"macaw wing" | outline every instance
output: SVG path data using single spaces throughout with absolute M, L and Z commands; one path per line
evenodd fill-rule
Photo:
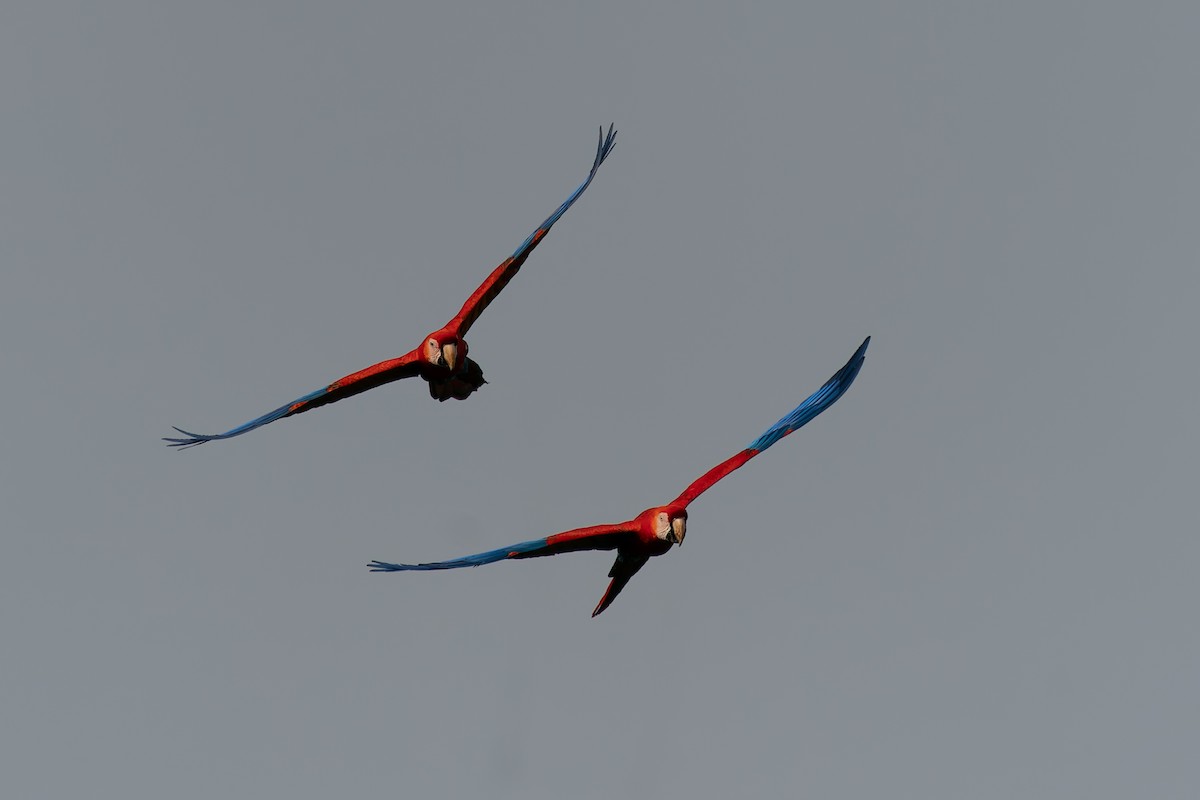
M 611 125 L 606 137 L 601 127 L 596 158 L 589 174 L 564 203 L 531 234 L 510 257 L 500 264 L 468 299 L 460 311 L 447 325 L 459 336 L 463 337 L 483 311 L 515 275 L 533 250 L 558 220 L 575 202 L 587 188 L 603 162 L 615 146 L 615 133 Z
M 865 352 L 871 340 L 868 336 L 847 363 L 816 392 L 751 443 L 747 448 L 714 467 L 691 484 L 674 502 L 686 505 L 727 475 L 784 437 L 803 426 L 835 403 L 845 392 L 854 381 L 865 360 Z
M 629 525 L 603 525 L 578 529 L 485 552 L 445 561 L 416 564 L 402 564 L 374 561 L 368 565 L 371 571 L 383 572 L 444 570 L 479 566 L 504 560 L 530 558 L 556 555 L 561 553 L 588 550 L 611 550 L 633 540 L 636 536 Z
M 593 618 L 604 611 L 615 599 L 629 581 L 649 560 L 649 556 L 643 553 L 633 553 L 619 550 L 617 557 L 609 573 L 609 577 L 612 579 L 605 593 L 592 613 Z
M 322 388 L 246 423 L 223 433 L 209 435 L 192 433 L 179 428 L 173 428 L 187 438 L 164 438 L 170 447 L 187 448 L 211 441 L 231 438 L 248 432 L 280 419 L 307 411 L 349 397 L 390 382 L 418 375 L 420 371 L 420 358 L 418 350 L 414 350 L 400 357 L 382 362 L 346 376 Z

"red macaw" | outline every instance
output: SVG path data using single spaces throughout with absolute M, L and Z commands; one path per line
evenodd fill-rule
M 504 560 L 540 557 L 585 550 L 617 550 L 617 556 L 609 575 L 611 580 L 605 593 L 592 613 L 593 618 L 606 609 L 629 581 L 651 557 L 665 554 L 673 544 L 682 544 L 686 531 L 688 505 L 710 487 L 785 436 L 803 426 L 837 401 L 853 382 L 863 364 L 870 337 L 867 337 L 847 363 L 816 392 L 740 452 L 705 473 L 667 505 L 647 509 L 631 520 L 621 523 L 580 528 L 478 554 L 447 561 L 417 564 L 402 564 L 374 561 L 367 566 L 373 571 L 382 572 L 442 570 L 478 566 Z
M 431 396 L 441 402 L 451 398 L 463 400 L 486 383 L 480 366 L 467 356 L 468 347 L 464 337 L 478 317 L 517 273 L 529 255 L 563 214 L 569 209 L 588 187 L 601 165 L 614 148 L 616 133 L 611 125 L 606 136 L 601 127 L 597 153 L 590 173 L 562 205 L 525 240 L 510 257 L 500 264 L 468 299 L 459 312 L 442 328 L 428 335 L 419 347 L 399 357 L 385 361 L 351 374 L 262 416 L 224 433 L 211 435 L 198 434 L 175 428 L 187 438 L 164 438 L 168 446 L 184 448 L 215 440 L 232 438 L 277 420 L 329 404 L 396 380 L 419 376 L 428 382 Z

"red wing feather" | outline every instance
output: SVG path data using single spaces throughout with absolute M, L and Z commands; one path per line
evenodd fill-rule
M 402 356 L 381 362 L 341 378 L 326 386 L 326 393 L 314 399 L 292 413 L 297 413 L 344 399 L 394 381 L 416 376 L 420 373 L 421 361 L 419 350 L 414 350 Z
M 446 326 L 463 338 L 474 322 L 492 301 L 515 275 L 522 265 L 533 248 L 547 232 L 539 230 L 533 244 L 526 249 L 520 259 L 510 257 L 500 264 L 468 299 L 460 311 Z
M 706 490 L 729 474 L 743 465 L 755 455 L 757 451 L 743 450 L 711 469 L 687 487 L 673 503 L 686 506 Z

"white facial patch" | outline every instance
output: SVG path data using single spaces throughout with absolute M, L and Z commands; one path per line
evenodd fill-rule
M 667 540 L 671 532 L 671 522 L 666 512 L 659 512 L 655 517 L 656 528 L 655 533 L 656 537 L 663 540 Z

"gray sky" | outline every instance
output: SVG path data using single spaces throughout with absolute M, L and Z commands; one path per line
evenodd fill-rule
M 0 13 L 0 94 L 5 122 L 0 168 L 0 364 L 8 383 L 0 489 L 7 531 L 0 567 L 0 768 L 10 797 L 449 797 L 1194 798 L 1200 790 L 1200 667 L 1195 405 L 1200 191 L 1199 12 L 1192 3 L 641 4 L 606 4 L 164 3 L 13 3 Z M 448 573 L 369 575 L 366 561 L 442 559 L 637 514 L 744 446 L 833 374 L 866 334 L 875 336 L 859 381 L 833 409 L 693 503 L 687 546 L 649 564 L 602 617 L 591 619 L 612 555 L 578 554 Z M 413 380 L 182 455 L 160 445 L 170 426 L 223 431 L 353 370 L 406 351 L 449 318 L 478 283 L 585 177 L 599 125 L 616 122 L 620 144 L 593 184 L 470 333 L 470 346 L 491 382 L 467 402 L 438 404 Z

